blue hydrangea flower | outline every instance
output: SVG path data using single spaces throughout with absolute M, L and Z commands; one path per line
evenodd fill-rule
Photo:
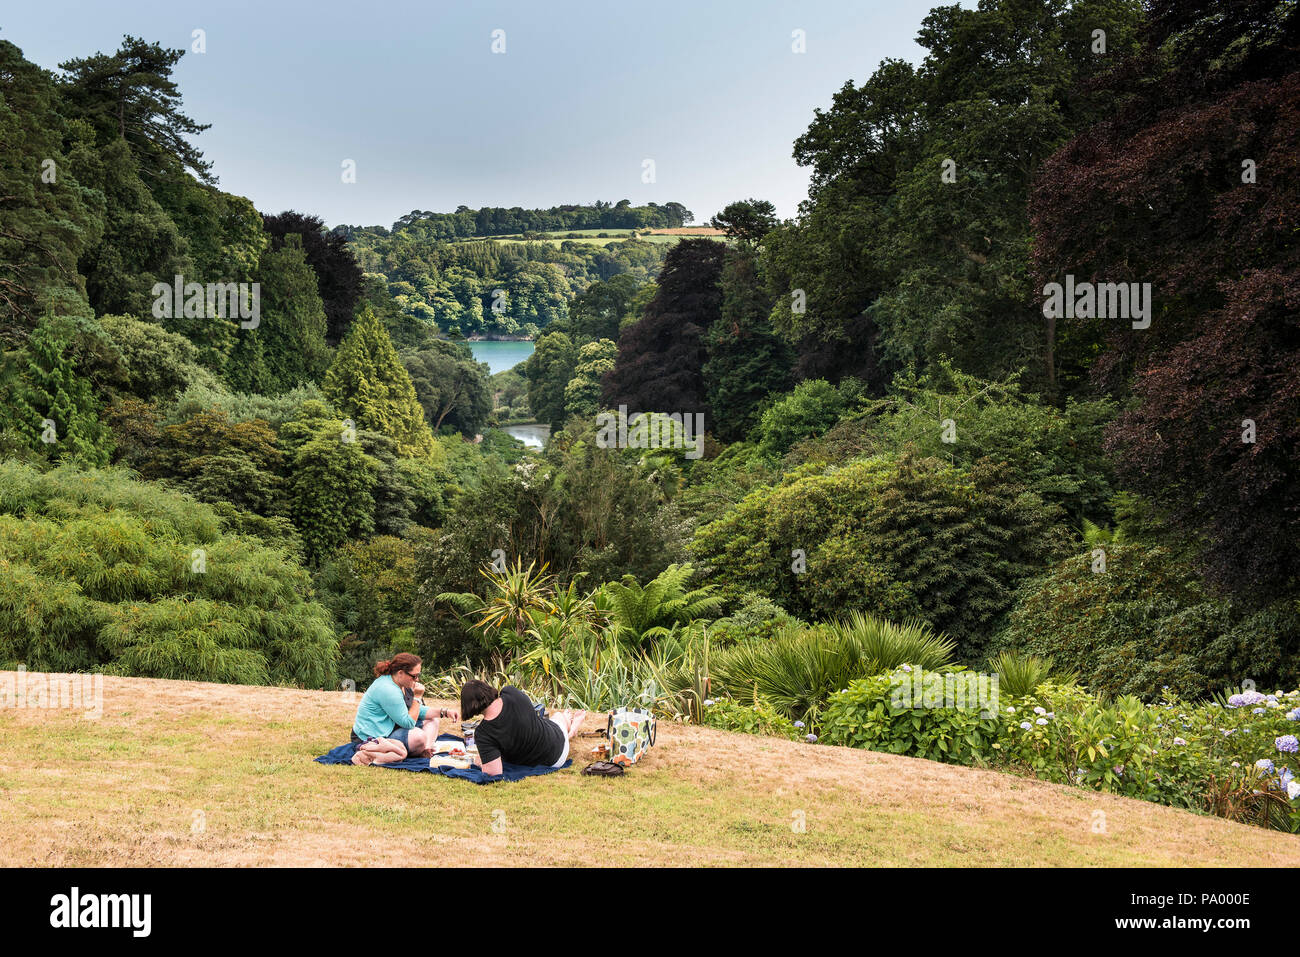
M 1174 745 L 1179 745 L 1184 746 L 1188 743 L 1186 740 L 1180 737 L 1175 737 L 1173 741 Z
M 805 727 L 805 723 L 801 721 L 795 721 L 792 726 L 797 729 L 801 729 Z
M 1028 721 L 1020 722 L 1020 727 L 1025 730 L 1029 730 L 1033 727 Z
M 706 699 L 702 702 L 704 706 L 711 706 L 715 704 L 715 699 Z
M 1034 722 L 1038 725 L 1046 725 L 1048 722 L 1046 718 L 1040 717 Z
M 1278 751 L 1286 753 L 1295 753 L 1300 750 L 1300 742 L 1295 735 L 1286 735 L 1275 738 L 1275 746 Z
M 1267 758 L 1261 758 L 1255 762 L 1255 766 L 1260 770 L 1268 772 L 1274 770 L 1274 764 L 1272 760 Z
M 809 743 L 815 743 L 818 739 L 817 735 L 809 733 L 806 737 L 806 741 Z

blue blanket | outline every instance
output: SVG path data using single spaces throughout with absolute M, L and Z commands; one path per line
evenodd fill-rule
M 503 763 L 503 774 L 495 776 L 488 775 L 478 769 L 465 770 L 448 767 L 430 767 L 428 758 L 409 758 L 402 761 L 378 766 L 417 772 L 425 772 L 465 779 L 481 785 L 501 781 L 515 781 L 531 776 L 547 774 L 562 769 L 549 766 L 528 766 Z M 348 742 L 331 750 L 326 754 L 315 759 L 319 764 L 350 764 L 358 746 Z M 463 744 L 463 738 L 448 735 L 440 735 L 437 741 Z M 568 768 L 573 764 L 570 758 L 561 768 Z

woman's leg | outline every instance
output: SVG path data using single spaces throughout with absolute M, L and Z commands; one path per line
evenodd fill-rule
M 564 730 L 567 738 L 572 738 L 577 735 L 586 716 L 586 711 L 562 711 L 551 714 L 550 718 Z
M 383 738 L 363 743 L 353 757 L 353 763 L 358 765 L 387 764 L 402 760 L 407 756 L 407 749 L 398 741 L 392 739 Z
M 408 752 L 406 746 L 399 741 L 392 739 L 381 739 L 384 749 L 375 756 L 373 763 L 378 764 L 388 764 L 397 762 L 406 759 Z

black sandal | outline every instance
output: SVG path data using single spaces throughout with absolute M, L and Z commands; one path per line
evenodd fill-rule
M 605 776 L 617 776 L 625 773 L 624 767 L 607 761 L 598 761 L 589 765 L 583 769 L 582 774 L 586 775 Z

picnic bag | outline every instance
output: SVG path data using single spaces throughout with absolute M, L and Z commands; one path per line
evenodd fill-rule
M 636 708 L 620 707 L 610 712 L 607 727 L 607 736 L 609 743 L 609 761 L 620 766 L 630 766 L 637 763 L 646 750 L 655 743 L 656 719 L 646 710 Z

